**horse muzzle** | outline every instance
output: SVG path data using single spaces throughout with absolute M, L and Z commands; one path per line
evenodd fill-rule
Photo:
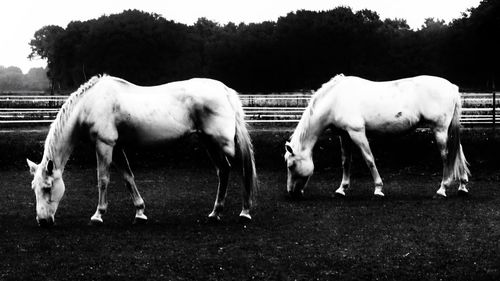
M 37 221 L 39 226 L 43 228 L 48 228 L 54 226 L 54 221 L 53 217 L 43 218 L 41 219 L 37 217 Z

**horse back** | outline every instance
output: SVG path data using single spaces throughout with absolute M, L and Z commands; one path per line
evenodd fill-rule
M 148 144 L 176 139 L 190 133 L 198 131 L 212 119 L 226 119 L 232 115 L 234 124 L 234 114 L 227 99 L 224 84 L 214 80 L 206 79 L 194 79 L 170 83 L 157 86 L 147 87 L 138 86 L 119 79 L 110 78 L 94 86 L 95 90 L 87 98 L 81 110 L 80 121 L 97 134 L 108 135 L 115 130 L 117 136 L 124 140 L 141 144 Z
M 456 102 L 459 98 L 457 87 L 445 79 L 432 76 L 418 76 L 410 78 L 381 82 L 376 82 L 356 77 L 346 77 L 336 84 L 325 98 L 328 102 L 324 103 L 317 103 L 329 107 L 331 114 L 331 120 L 339 127 L 344 128 L 363 129 L 382 132 L 396 132 L 405 131 L 414 127 L 423 122 L 442 122 L 437 119 L 443 119 L 443 114 L 447 115 L 444 119 L 448 119 L 448 112 L 452 113 Z

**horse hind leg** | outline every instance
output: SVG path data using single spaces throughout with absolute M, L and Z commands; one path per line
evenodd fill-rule
M 141 196 L 135 183 L 134 176 L 132 172 L 127 158 L 124 149 L 115 149 L 113 156 L 113 163 L 116 168 L 120 171 L 126 184 L 127 189 L 129 192 L 136 210 L 136 212 L 134 220 L 134 224 L 143 224 L 147 222 L 147 217 L 144 213 L 145 208 L 145 204 L 143 199 Z
M 467 186 L 468 182 L 468 174 L 466 170 L 464 170 L 462 174 L 460 176 L 460 181 L 458 190 L 458 194 L 461 196 L 468 195 L 468 190 L 466 186 Z M 465 159 L 466 159 L 464 154 L 463 151 L 461 143 L 460 145 L 460 151 L 459 149 L 460 157 L 461 161 L 464 161 L 463 165 L 465 168 L 467 164 Z
M 436 141 L 441 157 L 443 165 L 443 175 L 441 183 L 439 188 L 436 192 L 436 195 L 438 198 L 441 197 L 443 198 L 447 196 L 446 193 L 447 188 L 451 185 L 451 175 L 447 163 L 448 152 L 447 149 L 447 140 L 448 136 L 447 134 L 447 130 L 441 129 L 436 129 L 434 133 Z
M 354 144 L 356 144 L 360 149 L 363 157 L 367 165 L 371 172 L 375 187 L 374 195 L 378 197 L 382 197 L 385 195 L 382 191 L 383 187 L 383 183 L 379 173 L 376 167 L 374 157 L 371 151 L 366 135 L 364 130 L 350 130 L 348 132 L 350 137 Z
M 348 134 L 342 134 L 340 137 L 341 148 L 342 166 L 343 171 L 341 183 L 339 187 L 335 192 L 335 196 L 345 197 L 345 191 L 349 188 L 350 184 L 350 171 L 352 159 L 352 141 Z
M 219 182 L 218 181 L 218 186 L 216 198 L 212 212 L 208 216 L 209 220 L 216 222 L 221 220 L 222 213 L 224 209 L 225 200 L 227 193 L 227 188 L 229 179 L 229 175 L 231 166 L 228 156 L 224 151 L 212 137 L 206 135 L 202 135 L 202 140 L 205 145 L 209 155 L 216 168 L 217 173 Z

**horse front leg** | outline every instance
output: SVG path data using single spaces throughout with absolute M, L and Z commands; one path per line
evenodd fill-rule
M 350 184 L 350 175 L 352 156 L 352 142 L 348 134 L 343 134 L 339 137 L 340 139 L 341 148 L 342 168 L 343 172 L 342 176 L 342 180 L 339 188 L 335 191 L 335 195 L 343 197 L 345 196 L 345 191 L 349 188 Z
M 219 179 L 217 193 L 216 198 L 212 212 L 208 216 L 210 220 L 215 221 L 220 221 L 224 207 L 226 195 L 227 195 L 227 189 L 229 177 L 230 167 L 228 164 L 224 164 L 217 167 L 217 174 Z
M 352 130 L 348 131 L 350 137 L 354 144 L 356 144 L 360 149 L 363 157 L 367 165 L 371 172 L 375 187 L 374 195 L 378 197 L 382 197 L 385 195 L 382 191 L 383 187 L 383 183 L 379 173 L 376 167 L 374 157 L 371 151 L 364 129 L 362 130 Z
M 103 223 L 102 216 L 106 213 L 108 205 L 107 196 L 107 189 L 110 179 L 110 175 L 109 168 L 112 161 L 112 156 L 113 146 L 99 140 L 97 140 L 96 143 L 97 172 L 97 186 L 99 195 L 97 209 L 95 213 L 91 218 L 91 224 L 98 225 Z
M 147 222 L 147 217 L 144 213 L 145 208 L 145 204 L 143 199 L 141 196 L 135 183 L 134 176 L 132 172 L 127 158 L 124 149 L 115 149 L 113 156 L 113 162 L 116 168 L 121 172 L 126 184 L 127 189 L 129 192 L 136 210 L 136 212 L 134 220 L 134 224 L 143 224 Z

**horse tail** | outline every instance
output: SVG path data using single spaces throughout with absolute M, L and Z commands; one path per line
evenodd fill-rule
M 461 148 L 460 137 L 460 133 L 461 125 L 459 120 L 461 113 L 461 102 L 457 87 L 455 86 L 457 95 L 456 95 L 454 111 L 452 119 L 450 124 L 448 128 L 447 149 L 448 150 L 446 163 L 449 171 L 451 171 L 452 178 L 459 180 L 461 176 L 465 174 L 470 175 L 470 172 L 468 167 L 468 163 L 465 157 Z
M 228 99 L 235 113 L 236 121 L 235 130 L 236 128 L 235 136 L 236 158 L 240 162 L 242 169 L 243 180 L 245 191 L 255 202 L 255 194 L 258 189 L 258 182 L 255 164 L 254 151 L 249 132 L 248 131 L 247 124 L 244 119 L 244 113 L 241 102 L 236 91 L 228 88 Z

